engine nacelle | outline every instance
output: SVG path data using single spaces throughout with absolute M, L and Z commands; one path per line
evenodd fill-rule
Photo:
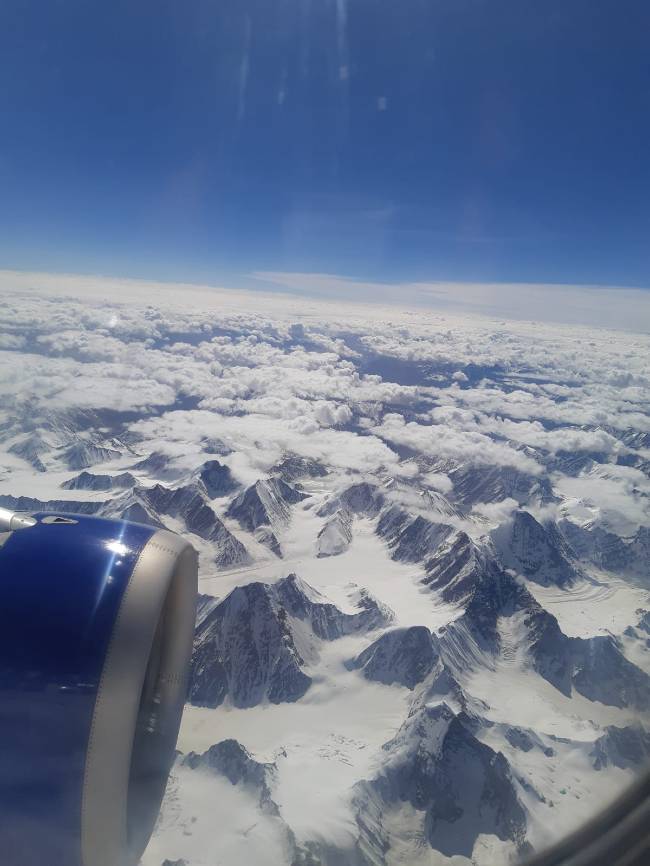
M 138 862 L 153 830 L 174 756 L 187 685 L 194 626 L 197 588 L 197 557 L 192 546 L 167 530 L 122 521 L 63 514 L 16 515 L 0 509 L 0 860 L 14 866 L 133 866 Z

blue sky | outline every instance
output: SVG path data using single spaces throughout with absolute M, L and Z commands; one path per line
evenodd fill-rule
M 386 281 L 422 280 L 571 282 L 650 287 L 650 7 L 647 2 L 495 0 L 166 0 L 100 3 L 89 0 L 6 0 L 0 12 L 0 191 L 0 267 L 78 272 L 249 285 L 253 271 L 325 272 Z

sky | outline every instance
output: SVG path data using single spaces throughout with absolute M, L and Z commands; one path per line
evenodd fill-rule
M 245 288 L 260 286 L 258 274 L 334 274 L 389 284 L 433 281 L 585 284 L 650 288 L 650 53 L 647 48 L 650 8 L 646 2 L 493 0 L 166 0 L 102 3 L 85 0 L 5 0 L 0 11 L 0 267 L 17 270 L 88 273 L 161 280 L 213 282 Z

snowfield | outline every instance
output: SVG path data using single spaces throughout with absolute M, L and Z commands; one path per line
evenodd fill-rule
M 16 287 L 0 313 L 0 432 L 0 505 L 19 509 L 68 510 L 147 522 L 186 534 L 200 554 L 200 590 L 192 683 L 167 794 L 142 866 L 453 866 L 510 863 L 574 828 L 621 791 L 650 759 L 650 340 L 644 335 L 600 329 L 351 305 L 189 290 L 184 301 L 162 290 L 154 306 L 140 297 L 84 298 L 74 280 L 67 292 Z

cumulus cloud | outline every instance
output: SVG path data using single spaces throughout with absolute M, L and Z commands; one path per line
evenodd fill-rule
M 240 455 L 238 465 L 240 473 L 246 472 L 246 467 L 253 467 L 257 477 L 271 469 L 285 453 L 292 453 L 324 462 L 336 468 L 349 472 L 377 472 L 381 469 L 397 465 L 399 457 L 391 448 L 374 436 L 359 436 L 353 432 L 321 427 L 316 424 L 308 430 L 301 419 L 272 418 L 255 414 L 224 417 L 205 410 L 167 412 L 161 416 L 137 422 L 131 428 L 157 448 L 169 442 L 185 443 L 198 449 L 204 437 L 218 437 L 228 447 Z
M 600 474 L 552 475 L 555 494 L 568 499 L 584 498 L 602 518 L 630 526 L 647 521 L 645 474 L 634 462 L 648 460 L 646 435 L 650 430 L 650 342 L 643 335 L 572 326 L 460 316 L 456 313 L 310 301 L 185 287 L 156 289 L 154 306 L 151 284 L 49 276 L 36 291 L 14 281 L 0 312 L 0 396 L 4 436 L 17 433 L 24 418 L 45 423 L 52 413 L 81 409 L 138 413 L 142 419 L 124 421 L 126 432 L 191 464 L 200 461 L 205 437 L 220 439 L 232 452 L 226 457 L 238 479 L 249 482 L 270 470 L 286 451 L 320 460 L 343 476 L 370 477 L 379 472 L 453 497 L 453 469 L 459 465 L 497 466 L 542 477 L 564 452 L 595 458 Z M 498 515 L 482 514 L 480 520 L 505 519 L 502 505 Z M 622 457 L 630 466 L 616 466 Z
M 448 405 L 432 409 L 430 415 L 435 424 L 456 429 L 494 435 L 500 438 L 524 444 L 552 453 L 560 451 L 585 451 L 612 454 L 624 449 L 620 441 L 603 429 L 588 430 L 572 427 L 565 427 L 548 430 L 538 421 L 514 421 L 509 419 Z
M 650 525 L 650 482 L 644 473 L 629 467 L 619 466 L 596 467 L 575 477 L 566 476 L 559 474 L 555 477 L 555 484 L 560 494 L 570 501 L 579 500 L 584 508 L 593 509 L 592 514 L 594 518 L 621 536 L 626 537 L 632 536 L 642 525 Z
M 314 411 L 314 415 L 319 424 L 323 427 L 329 427 L 343 425 L 350 422 L 352 418 L 352 413 L 349 407 L 344 404 L 337 406 L 331 403 L 323 401 L 319 401 L 315 404 Z
M 26 340 L 24 336 L 9 334 L 0 334 L 0 350 L 16 350 L 23 349 L 26 345 Z
M 444 494 L 451 492 L 453 488 L 453 483 L 446 473 L 432 471 L 422 475 L 422 483 Z
M 474 506 L 472 513 L 484 521 L 492 527 L 502 525 L 512 520 L 514 512 L 518 510 L 519 506 L 518 502 L 510 497 L 500 502 L 494 503 L 479 503 Z
M 537 461 L 506 443 L 494 441 L 488 436 L 482 433 L 436 424 L 427 425 L 405 420 L 403 416 L 396 413 L 389 413 L 384 418 L 382 423 L 371 429 L 373 433 L 391 443 L 403 446 L 432 457 L 453 459 L 459 462 L 468 462 L 485 466 L 495 465 L 507 466 L 532 474 L 541 474 L 543 468 Z
M 123 411 L 141 410 L 145 407 L 171 405 L 175 399 L 175 391 L 155 375 L 149 376 L 135 366 L 91 362 L 80 368 L 78 363 L 68 358 L 43 358 L 35 355 L 23 354 L 17 366 L 15 353 L 0 352 L 0 392 L 6 401 L 11 400 L 15 406 L 35 410 L 38 406 L 52 410 L 64 410 L 72 408 L 101 409 L 108 408 Z
M 650 396 L 650 386 L 633 392 L 619 390 L 603 384 L 577 385 L 563 393 L 551 396 L 535 388 L 508 390 L 482 383 L 478 388 L 461 389 L 456 386 L 435 391 L 437 402 L 444 406 L 458 407 L 517 420 L 535 419 L 565 425 L 607 425 L 624 429 L 628 427 L 646 431 L 650 430 L 650 420 L 644 412 L 643 404 Z

